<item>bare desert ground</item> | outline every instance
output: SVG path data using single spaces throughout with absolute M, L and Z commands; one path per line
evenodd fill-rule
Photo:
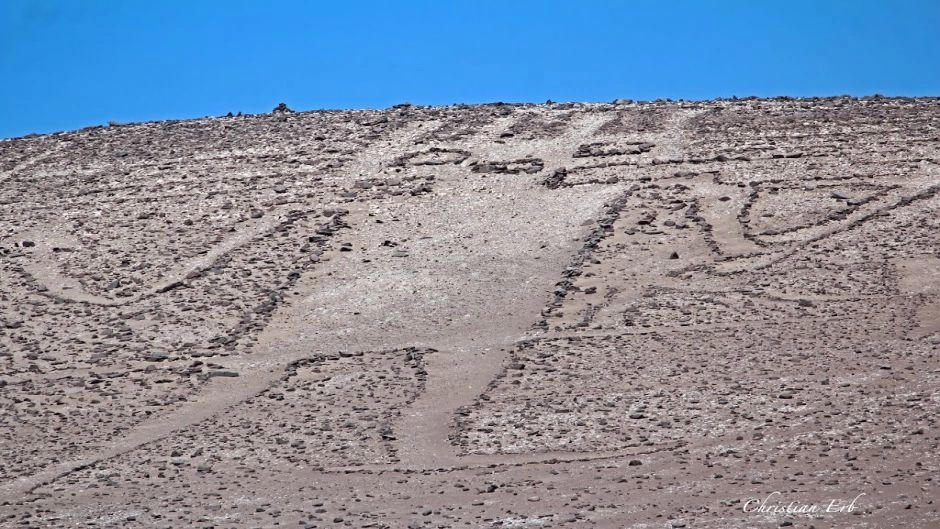
M 292 112 L 112 126 L 0 141 L 0 527 L 701 528 L 938 528 L 940 519 L 940 99 L 842 97 L 596 104 L 398 106 L 389 110 Z

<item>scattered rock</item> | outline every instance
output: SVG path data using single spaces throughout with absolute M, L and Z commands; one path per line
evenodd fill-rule
M 280 102 L 272 111 L 272 113 L 293 113 L 293 109 L 292 111 L 284 102 Z
M 215 377 L 237 377 L 240 375 L 237 372 L 228 370 L 210 370 L 207 374 L 210 378 Z

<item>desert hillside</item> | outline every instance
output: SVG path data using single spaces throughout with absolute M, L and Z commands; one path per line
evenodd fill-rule
M 388 110 L 292 112 L 112 126 L 0 141 L 0 527 L 597 527 L 601 528 L 940 527 L 940 100 L 874 97 L 634 103 L 396 107 Z M 767 504 L 855 502 L 850 512 L 807 513 L 759 512 L 749 500 L 772 498 Z

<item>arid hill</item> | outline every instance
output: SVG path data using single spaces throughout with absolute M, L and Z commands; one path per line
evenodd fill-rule
M 388 110 L 295 112 L 114 126 L 0 141 L 0 527 L 601 527 L 605 528 L 940 527 L 940 100 L 875 97 L 634 103 L 396 107 Z

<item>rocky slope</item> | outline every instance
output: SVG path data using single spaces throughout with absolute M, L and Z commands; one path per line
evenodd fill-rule
M 634 103 L 399 107 L 381 111 L 294 112 L 106 127 L 0 142 L 0 527 L 779 527 L 932 527 L 940 525 L 940 432 L 940 100 L 877 97 Z

